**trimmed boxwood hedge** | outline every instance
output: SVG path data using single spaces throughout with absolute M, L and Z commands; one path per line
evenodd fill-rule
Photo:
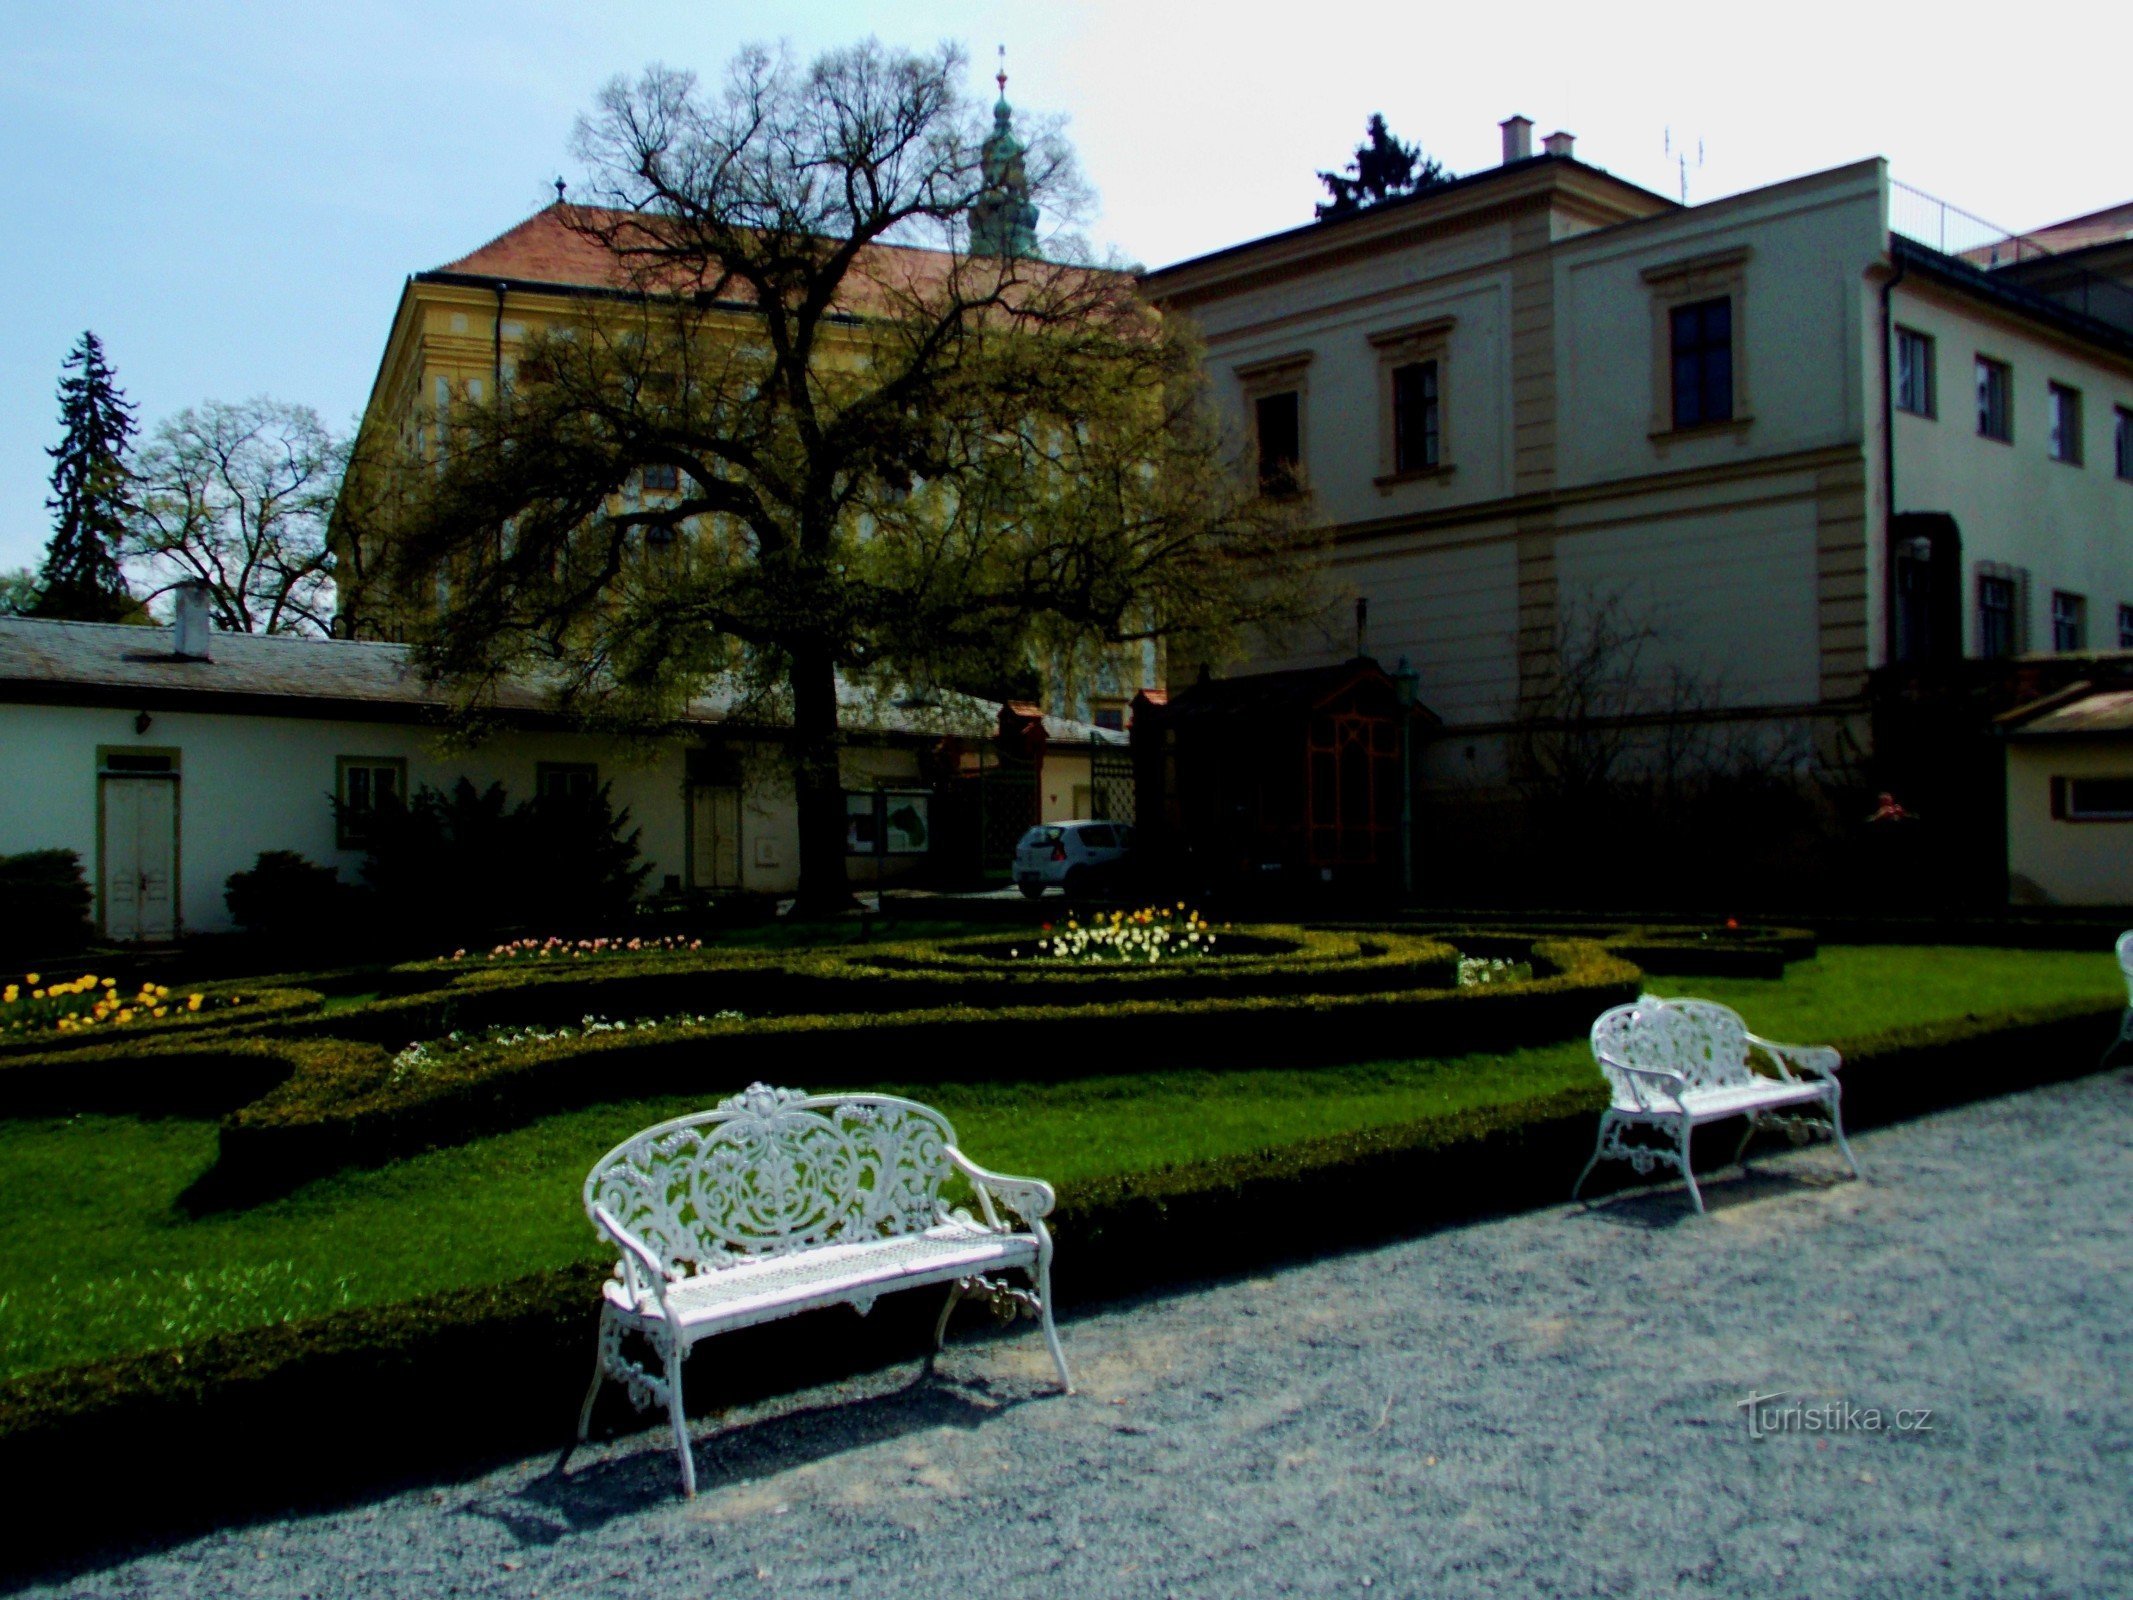
M 0 1381 L 0 1475 L 13 1486 L 17 1519 L 41 1532 L 0 1557 L 16 1567 L 130 1536 L 225 1524 L 237 1516 L 431 1472 L 454 1474 L 561 1442 L 580 1392 L 602 1270 L 593 1264 L 498 1285 L 214 1337 L 191 1345 Z M 1266 1266 L 1482 1213 L 1561 1199 L 1588 1150 L 1603 1088 L 1559 1091 L 1524 1102 L 1077 1187 L 1061 1195 L 1056 1287 L 1066 1305 L 1175 1278 L 1181 1262 L 1196 1274 Z M 1847 1121 L 1854 1129 L 2092 1071 L 2119 1011 L 2079 1003 L 2017 1010 L 1844 1041 Z M 723 1336 L 716 1379 L 691 1386 L 696 1404 L 717 1408 L 919 1355 L 929 1344 L 931 1296 L 888 1296 L 856 1340 L 849 1319 L 836 1311 Z M 116 1459 L 161 1487 L 120 1502 L 80 1494 Z M 291 1415 L 335 1448 L 292 1455 L 285 1448 Z M 666 1483 L 667 1458 L 645 1452 L 646 1482 Z M 410 1415 L 448 1419 L 448 1425 L 409 1430 Z
M 40 1057 L 102 1049 L 116 1041 L 150 1043 L 181 1037 L 247 1031 L 283 1024 L 319 1011 L 324 997 L 304 988 L 203 988 L 215 1003 L 195 1013 L 181 1010 L 166 1017 L 71 1031 L 12 1035 L 0 1041 L 0 1063 L 22 1057 Z
M 1129 1068 L 1134 1059 L 1238 1066 L 1357 1061 L 1507 1048 L 1575 1036 L 1599 1011 L 1636 995 L 1642 974 L 1587 941 L 1509 941 L 1536 967 L 1533 981 L 1466 989 L 1145 1000 L 1078 1006 L 946 1007 L 870 1015 L 818 1015 L 690 1024 L 651 1033 L 617 1032 L 447 1056 L 416 1072 L 396 1073 L 376 1052 L 314 1053 L 277 1088 L 228 1117 L 221 1130 L 217 1180 L 235 1194 L 270 1192 L 344 1165 L 375 1163 L 528 1122 L 556 1111 L 612 1098 L 688 1092 L 757 1078 L 824 1088 L 872 1080 L 892 1060 L 900 1077 L 1071 1076 Z
M 295 1032 L 391 1044 L 503 1024 L 549 1026 L 575 1022 L 588 1014 L 619 1018 L 741 1010 L 751 1018 L 1062 1005 L 1106 1005 L 1128 1000 L 1193 1000 L 1242 993 L 1265 995 L 1350 994 L 1410 987 L 1448 989 L 1456 984 L 1457 951 L 1441 940 L 1408 930 L 1311 929 L 1276 925 L 1238 929 L 1222 934 L 1240 953 L 1178 963 L 1085 965 L 1010 958 L 1008 951 L 1030 949 L 1039 933 L 1018 940 L 997 935 L 771 953 L 661 952 L 586 960 L 518 960 L 476 964 L 425 962 L 393 970 L 397 981 L 426 981 L 424 989 L 323 1016 Z

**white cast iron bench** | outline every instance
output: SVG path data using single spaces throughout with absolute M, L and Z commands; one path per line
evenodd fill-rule
M 1591 1029 L 1592 1052 L 1614 1095 L 1602 1117 L 1595 1150 L 1574 1187 L 1573 1200 L 1601 1159 L 1626 1159 L 1640 1176 L 1661 1163 L 1680 1170 L 1697 1213 L 1705 1209 L 1690 1163 L 1690 1141 L 1694 1127 L 1743 1115 L 1749 1122 L 1733 1158 L 1736 1162 L 1759 1127 L 1777 1125 L 1796 1135 L 1819 1131 L 1833 1137 L 1855 1177 L 1863 1177 L 1843 1133 L 1837 1072 L 1842 1058 L 1832 1047 L 1781 1045 L 1749 1033 L 1739 1015 L 1716 1002 L 1648 998 L 1604 1012 Z
M 614 1278 L 604 1286 L 594 1375 L 580 1413 L 576 1442 L 585 1441 L 602 1382 L 620 1381 L 639 1410 L 663 1403 L 669 1414 L 686 1495 L 696 1489 L 683 1403 L 682 1364 L 692 1346 L 708 1336 L 834 1305 L 851 1305 L 863 1316 L 884 1293 L 946 1283 L 950 1291 L 935 1329 L 935 1350 L 942 1346 L 951 1313 L 962 1298 L 983 1298 L 1002 1311 L 1038 1315 L 1063 1391 L 1072 1385 L 1053 1321 L 1049 1272 L 1054 1247 L 1044 1222 L 1056 1200 L 1048 1183 L 987 1172 L 962 1155 L 946 1117 L 916 1101 L 879 1094 L 811 1095 L 758 1083 L 715 1108 L 647 1128 L 600 1158 L 584 1184 L 583 1204 L 595 1227 L 620 1252 Z M 942 1188 L 954 1174 L 966 1179 L 980 1214 L 948 1207 Z M 644 1336 L 661 1364 L 657 1373 L 629 1358 L 622 1343 L 631 1332 Z M 993 1275 L 1010 1268 L 1028 1274 L 1031 1289 L 1011 1288 Z
M 2105 1053 L 2103 1061 L 2106 1065 L 2122 1050 L 2133 1045 L 2133 929 L 2121 934 L 2116 943 L 2116 953 L 2128 991 L 2128 1004 L 2122 1020 L 2119 1036 Z

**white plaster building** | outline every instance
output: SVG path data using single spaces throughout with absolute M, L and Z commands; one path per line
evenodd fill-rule
M 1651 636 L 1637 667 L 1656 705 L 1669 684 L 1693 683 L 1698 704 L 1811 752 L 1868 745 L 1867 675 L 1890 663 L 2133 646 L 2133 318 L 2114 300 L 2074 300 L 2076 265 L 2025 246 L 1994 271 L 1907 239 L 1891 220 L 1912 201 L 1877 158 L 1687 208 L 1577 159 L 1565 134 L 1531 155 L 1524 118 L 1504 124 L 1504 164 L 1433 189 L 1151 272 L 1146 292 L 1200 330 L 1212 379 L 1272 491 L 1296 491 L 1330 540 L 1331 601 L 1324 626 L 1287 655 L 1239 670 L 1311 665 L 1359 654 L 1356 601 L 1367 602 L 1367 652 L 1418 669 L 1420 699 L 1446 723 L 1422 759 L 1423 784 L 1485 790 L 1508 779 L 1515 719 L 1547 694 L 1562 639 L 1608 605 Z M 2112 212 L 2079 235 L 2093 255 Z
M 449 739 L 444 697 L 413 670 L 405 645 L 210 633 L 200 615 L 194 630 L 0 618 L 0 855 L 59 848 L 77 851 L 94 890 L 97 926 L 111 939 L 154 939 L 229 928 L 224 883 L 267 850 L 291 850 L 359 882 L 362 843 L 337 816 L 334 798 L 356 808 L 470 778 L 479 788 L 500 781 L 513 802 L 559 787 L 609 785 L 616 810 L 627 807 L 651 874 L 646 888 L 785 894 L 798 883 L 797 814 L 775 730 L 728 707 L 699 701 L 670 737 L 639 747 L 568 727 L 535 686 L 505 686 L 496 700 L 501 728 L 472 747 Z M 938 798 L 1005 720 L 1027 741 L 1033 717 L 972 700 L 925 707 L 886 705 L 849 693 L 843 769 L 852 821 L 850 876 L 856 889 L 918 877 L 937 865 Z M 1041 719 L 1051 747 L 1036 773 L 1045 818 L 1068 814 L 1095 743 L 1123 739 L 1079 724 Z
M 1294 405 L 1299 467 L 1313 517 L 1331 530 L 1343 598 L 1368 597 L 1372 653 L 1416 662 L 1425 699 L 1457 732 L 1484 729 L 1512 714 L 1525 677 L 1547 671 L 1555 618 L 1566 604 L 1622 590 L 1641 598 L 1672 660 L 1718 677 L 1731 706 L 1838 713 L 1902 641 L 1883 443 L 1882 289 L 1895 329 L 1932 341 L 1922 410 L 1894 399 L 1896 511 L 1954 515 L 1967 561 L 2029 572 L 2022 641 L 2049 644 L 2052 593 L 2079 595 L 2088 605 L 2088 647 L 2115 646 L 2118 608 L 2133 601 L 2133 464 L 2118 455 L 2133 402 L 2133 332 L 2091 323 L 1891 234 L 1889 178 L 1878 159 L 1685 209 L 1564 154 L 1517 158 L 1433 193 L 1257 241 L 1150 274 L 1149 293 L 1200 326 L 1217 383 L 1249 438 L 1272 407 Z M 1728 369 L 1718 415 L 1675 417 L 1675 312 L 1721 306 L 1720 362 L 1678 351 L 1685 365 Z M 1412 461 L 1397 459 L 1395 373 L 1431 367 L 1431 424 Z M 1972 378 L 1980 358 L 2011 368 L 2012 442 L 1979 434 Z M 2078 461 L 2053 456 L 2053 389 L 2078 395 L 2082 434 Z M 1338 603 L 1311 661 L 1349 652 L 1349 606 Z M 1974 590 L 1962 608 L 1967 653 L 1982 651 Z

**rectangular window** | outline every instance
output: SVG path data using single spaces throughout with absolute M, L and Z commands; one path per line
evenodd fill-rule
M 1732 420 L 1733 408 L 1732 302 L 1728 297 L 1673 307 L 1670 314 L 1673 399 L 1673 426 L 1679 429 Z
M 1258 479 L 1262 492 L 1275 495 L 1294 493 L 1299 488 L 1301 463 L 1300 395 L 1292 390 L 1258 396 L 1255 403 Z
M 597 768 L 595 764 L 586 763 L 537 762 L 535 781 L 535 797 L 544 800 L 564 800 L 578 802 L 590 800 L 598 790 Z
M 406 761 L 402 758 L 345 757 L 337 758 L 336 843 L 340 850 L 364 849 L 374 836 L 376 820 L 381 812 L 403 808 L 406 802 Z
M 2019 647 L 2017 624 L 2017 586 L 2012 576 L 1979 575 L 1977 583 L 1978 633 L 1978 655 L 1983 659 L 2000 659 L 2017 655 Z
M 853 855 L 919 855 L 930 849 L 930 795 L 922 792 L 846 792 L 847 852 Z
M 1125 731 L 1128 708 L 1124 702 L 1117 700 L 1092 700 L 1090 704 L 1091 724 L 1097 728 L 1114 731 Z
M 1439 365 L 1433 360 L 1396 366 L 1391 373 L 1394 418 L 1394 470 L 1400 474 L 1436 468 L 1440 461 L 1440 434 Z
M 2121 479 L 2133 481 L 2133 409 L 2121 407 L 2115 410 L 2114 449 L 2115 473 Z
M 2011 368 L 2006 364 L 1979 355 L 1976 360 L 1977 427 L 1978 435 L 2004 442 L 2012 442 Z
M 675 491 L 679 484 L 679 469 L 670 464 L 648 464 L 641 469 L 642 487 L 647 491 Z
M 2077 652 L 2085 649 L 2087 636 L 2085 596 L 2056 590 L 2052 598 L 2053 647 L 2055 652 Z
M 2133 821 L 2133 776 L 2073 778 L 2055 776 L 2051 781 L 2052 814 L 2056 819 L 2075 821 Z
M 2050 423 L 2049 452 L 2052 460 L 2078 465 L 2083 461 L 2081 396 L 2077 390 L 2055 383 L 2048 386 Z
M 1896 404 L 1900 410 L 1930 418 L 1937 414 L 1933 339 L 1912 329 L 1899 327 L 1896 331 L 1897 359 L 1897 385 Z

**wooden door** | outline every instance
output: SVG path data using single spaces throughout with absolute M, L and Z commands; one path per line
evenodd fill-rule
M 691 789 L 691 888 L 735 890 L 741 888 L 741 792 L 738 787 L 700 786 Z
M 103 777 L 101 861 L 103 876 L 101 902 L 105 935 L 114 940 L 166 940 L 175 937 L 177 926 L 176 778 L 139 775 Z

